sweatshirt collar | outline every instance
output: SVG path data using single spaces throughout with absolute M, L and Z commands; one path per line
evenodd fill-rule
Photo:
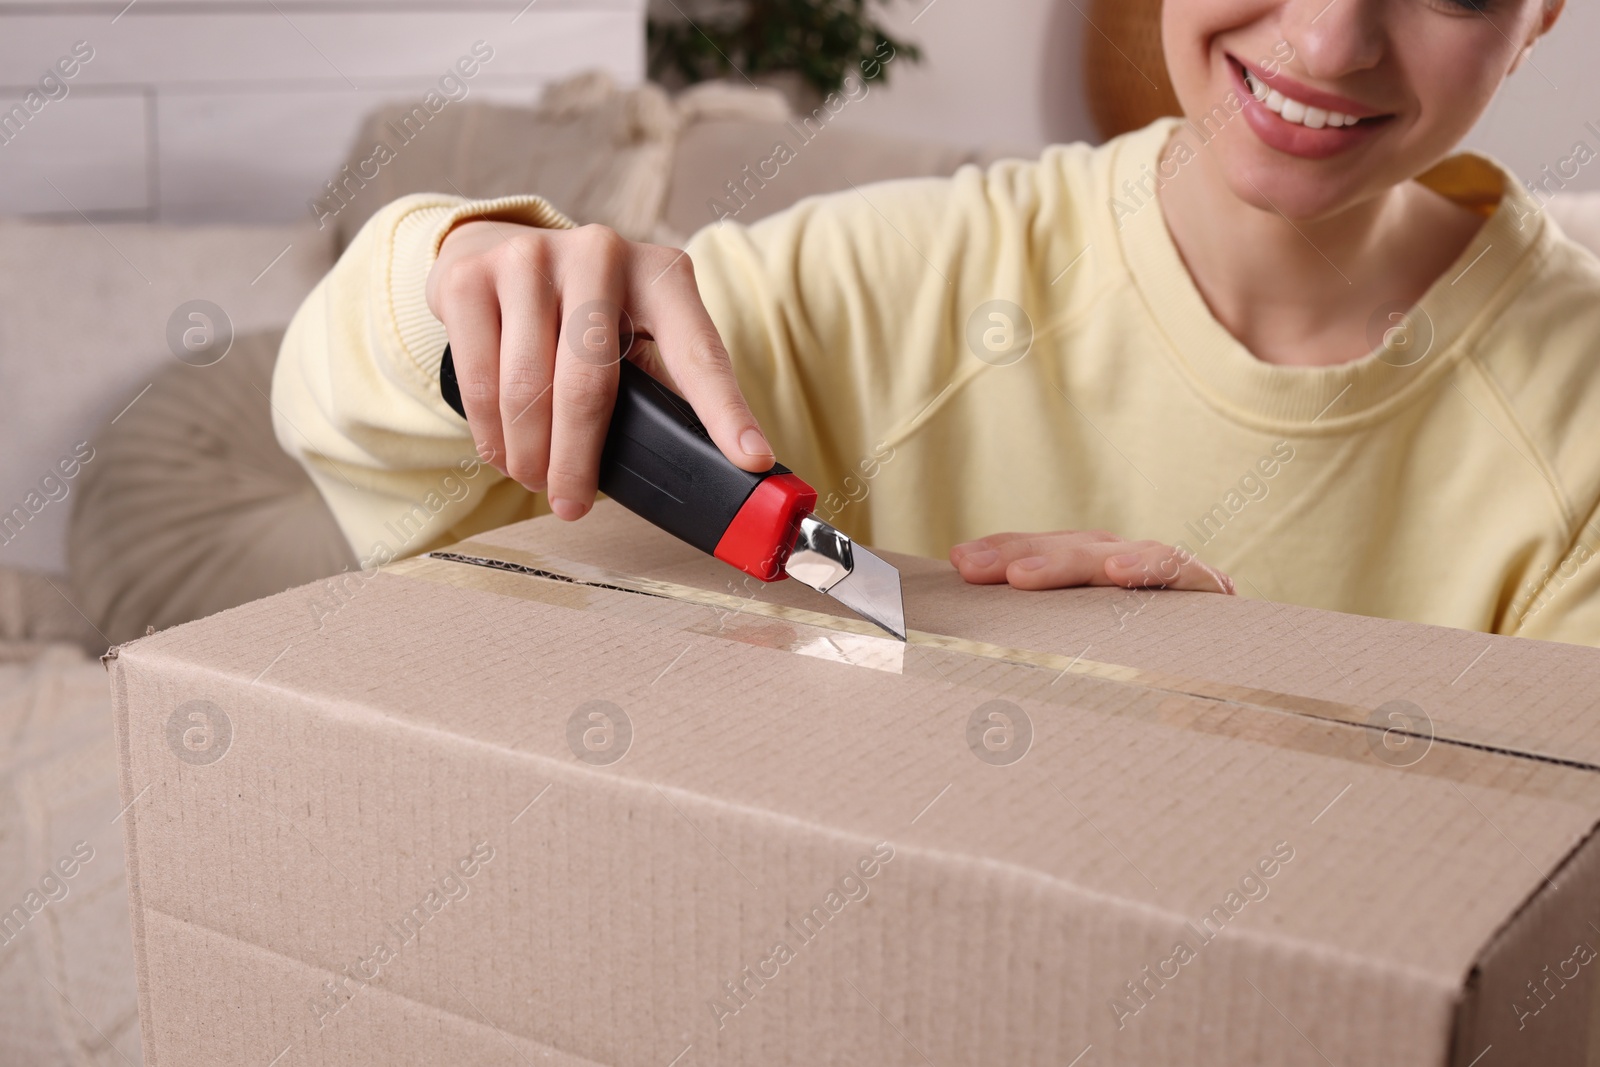
M 1489 217 L 1469 245 L 1411 309 L 1394 308 L 1396 326 L 1407 329 L 1408 349 L 1376 349 L 1360 359 L 1329 367 L 1278 366 L 1258 360 L 1214 318 L 1184 264 L 1160 209 L 1146 210 L 1127 201 L 1140 190 L 1153 191 L 1161 156 L 1180 119 L 1167 119 L 1113 142 L 1109 212 L 1135 285 L 1164 338 L 1167 355 L 1211 405 L 1237 421 L 1272 432 L 1345 430 L 1386 416 L 1435 383 L 1451 369 L 1517 288 L 1509 283 L 1525 268 L 1545 228 L 1538 206 L 1509 172 L 1486 157 L 1468 153 L 1448 158 L 1417 179 L 1441 194 Z

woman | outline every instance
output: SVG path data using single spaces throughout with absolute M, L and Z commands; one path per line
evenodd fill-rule
M 698 233 L 684 254 L 571 223 L 535 195 L 474 204 L 445 196 L 408 196 L 375 216 L 299 313 L 287 336 L 273 388 L 280 440 L 306 463 L 363 559 L 408 552 L 544 510 L 575 520 L 591 507 L 614 384 L 618 321 L 657 340 L 629 354 L 688 397 L 729 459 L 755 471 L 779 457 L 822 491 L 824 516 L 869 544 L 949 558 L 967 580 L 1035 590 L 1096 583 L 1235 592 L 1337 610 L 1582 643 L 1600 643 L 1599 567 L 1585 565 L 1600 528 L 1600 373 L 1600 267 L 1551 225 L 1515 179 L 1484 158 L 1450 154 L 1561 10 L 1558 0 L 1168 0 L 1163 26 L 1167 63 L 1187 121 L 1164 121 L 1095 149 L 1077 144 L 945 178 L 888 183 L 807 201 L 750 227 L 722 221 Z M 491 465 L 460 497 L 428 504 L 418 535 L 394 546 L 385 532 L 456 469 L 476 471 L 475 454 Z M 464 424 L 437 396 L 438 358 L 449 338 L 469 418 Z

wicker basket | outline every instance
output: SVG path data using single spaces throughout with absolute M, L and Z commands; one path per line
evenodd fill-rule
M 1093 25 L 1084 28 L 1085 48 L 1084 75 L 1089 111 L 1101 135 L 1108 139 L 1144 126 L 1162 116 L 1182 114 L 1165 66 L 1161 40 L 1161 0 L 1092 0 L 1088 16 Z

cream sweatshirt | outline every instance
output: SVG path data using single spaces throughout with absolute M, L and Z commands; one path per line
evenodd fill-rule
M 1053 146 L 1038 159 L 964 168 L 951 178 L 894 181 L 807 200 L 753 225 L 709 224 L 688 245 L 703 298 L 733 358 L 741 385 L 780 459 L 820 491 L 819 515 L 867 544 L 940 557 L 955 543 L 1000 531 L 1094 528 L 1181 545 L 1234 577 L 1242 595 L 1369 615 L 1600 645 L 1600 423 L 1600 262 L 1564 237 L 1513 177 L 1480 156 L 1454 156 L 1421 179 L 1440 192 L 1491 215 L 1471 245 L 1376 351 L 1352 363 L 1311 369 L 1259 362 L 1213 318 L 1179 257 L 1154 197 L 1157 163 L 1173 123 L 1164 121 L 1101 146 Z M 477 462 L 466 424 L 440 400 L 436 377 L 447 333 L 426 307 L 423 286 L 445 233 L 468 217 L 561 227 L 572 223 L 537 195 L 479 202 L 418 194 L 392 203 L 369 222 L 297 313 L 283 343 L 272 392 L 279 441 L 306 466 L 364 564 L 407 555 L 546 510 L 543 499 Z

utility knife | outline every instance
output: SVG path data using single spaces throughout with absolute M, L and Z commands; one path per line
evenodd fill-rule
M 759 474 L 737 467 L 722 454 L 688 403 L 628 359 L 620 362 L 618 391 L 602 453 L 598 488 L 612 499 L 672 535 L 766 583 L 789 577 L 834 599 L 901 640 L 906 640 L 901 583 L 897 569 L 813 514 L 818 493 L 781 463 Z M 465 418 L 451 350 L 447 344 L 440 369 L 440 393 L 448 405 Z M 627 352 L 633 339 L 624 335 L 620 351 Z

